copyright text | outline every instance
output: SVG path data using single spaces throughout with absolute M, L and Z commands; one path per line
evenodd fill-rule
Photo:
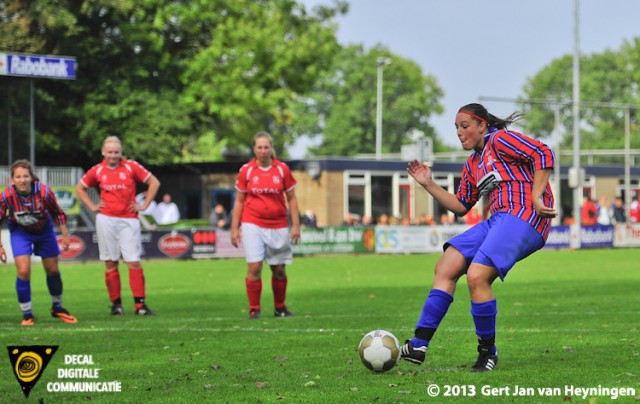
M 575 397 L 585 399 L 599 397 L 605 397 L 616 400 L 620 397 L 636 397 L 636 389 L 627 387 L 606 387 L 599 385 L 595 387 L 591 387 L 568 385 L 560 387 L 534 387 L 515 385 L 500 386 L 500 387 L 488 385 L 477 386 L 473 385 L 442 385 L 432 384 L 427 387 L 427 394 L 432 397 L 474 397 L 478 396 L 491 397 Z

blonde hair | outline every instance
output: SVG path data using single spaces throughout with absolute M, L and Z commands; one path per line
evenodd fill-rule
M 268 133 L 264 131 L 260 131 L 254 135 L 254 139 L 253 146 L 255 147 L 257 139 L 262 138 L 267 138 L 272 148 L 272 153 L 271 157 L 274 159 L 276 158 L 276 154 L 274 149 L 273 146 L 273 140 L 272 136 Z
M 104 152 L 105 147 L 109 144 L 115 144 L 119 146 L 120 148 L 121 156 L 121 160 L 126 159 L 122 153 L 122 145 L 120 139 L 116 136 L 108 136 L 103 142 L 103 143 L 101 150 L 103 158 L 105 155 L 105 150 Z
M 109 143 L 116 143 L 121 146 L 121 142 L 120 139 L 116 136 L 108 136 L 103 142 L 103 147 L 107 145 Z

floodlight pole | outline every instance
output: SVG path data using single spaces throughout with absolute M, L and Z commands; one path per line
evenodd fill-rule
M 625 179 L 625 196 L 624 200 L 625 212 L 625 217 L 627 222 L 631 222 L 630 212 L 631 202 L 632 201 L 630 189 L 631 188 L 630 181 L 631 174 L 630 173 L 631 160 L 630 151 L 630 112 L 631 108 L 629 105 L 625 110 L 625 141 L 624 139 L 625 155 L 624 159 L 625 161 L 624 173 Z
M 379 57 L 377 60 L 377 97 L 376 120 L 376 160 L 381 160 L 382 156 L 382 99 L 383 93 L 382 89 L 383 85 L 383 67 L 391 63 L 391 59 L 384 57 Z
M 573 168 L 578 180 L 576 186 L 573 191 L 573 213 L 575 228 L 579 231 L 581 224 L 582 186 L 583 179 L 581 173 L 580 150 L 580 60 L 579 37 L 579 0 L 574 0 L 574 37 L 573 70 L 573 155 Z M 580 237 L 574 234 L 572 238 L 574 243 L 572 243 L 572 248 L 580 248 Z
M 30 161 L 32 166 L 36 166 L 35 155 L 35 114 L 34 107 L 35 109 L 34 102 L 34 79 L 29 79 L 30 85 Z

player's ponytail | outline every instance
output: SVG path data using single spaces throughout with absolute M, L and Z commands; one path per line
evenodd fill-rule
M 516 112 L 503 119 L 490 114 L 483 105 L 476 103 L 472 103 L 464 106 L 459 109 L 459 112 L 463 112 L 480 122 L 485 122 L 489 127 L 493 127 L 499 129 L 506 129 L 508 126 L 521 118 L 524 115 Z

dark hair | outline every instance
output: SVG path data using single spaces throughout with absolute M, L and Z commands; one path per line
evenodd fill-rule
M 28 160 L 24 159 L 19 159 L 21 160 L 17 160 L 12 164 L 11 169 L 11 177 L 13 178 L 16 169 L 19 168 L 28 169 L 29 173 L 32 178 L 32 183 L 34 183 L 40 179 L 35 175 L 31 164 Z
M 470 116 L 478 121 L 484 120 L 490 127 L 494 127 L 498 129 L 505 129 L 512 123 L 520 119 L 523 115 L 523 114 L 516 112 L 513 113 L 506 118 L 502 119 L 495 116 L 489 113 L 486 108 L 482 105 L 477 103 L 470 103 L 460 108 L 458 112 L 468 112 L 471 114 Z

